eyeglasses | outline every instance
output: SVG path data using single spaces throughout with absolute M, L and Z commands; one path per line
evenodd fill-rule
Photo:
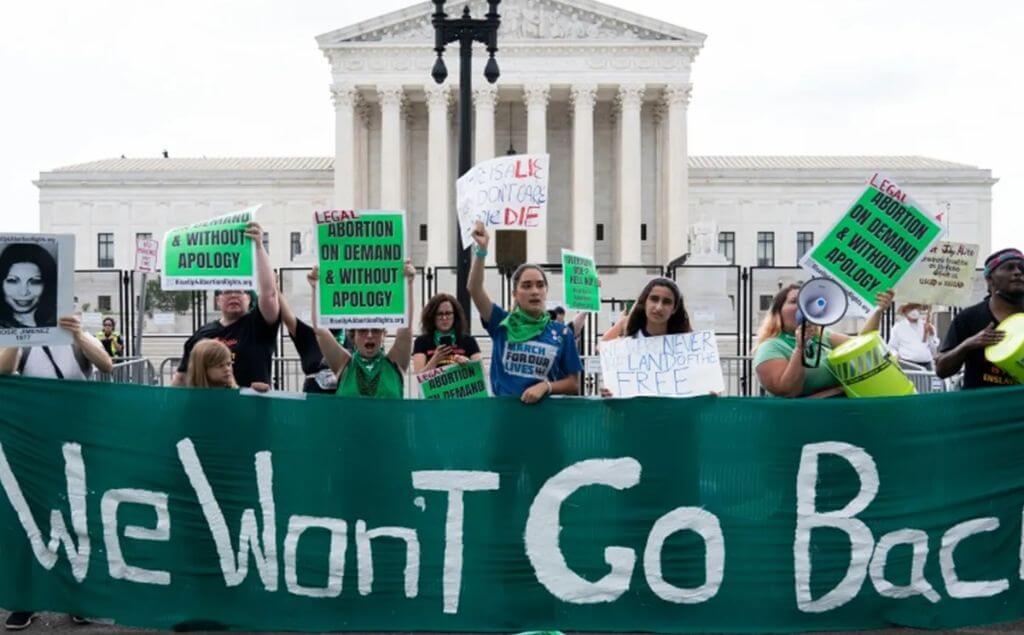
M 455 315 L 456 314 L 452 311 L 440 311 L 436 313 L 436 316 L 441 317 L 451 317 Z

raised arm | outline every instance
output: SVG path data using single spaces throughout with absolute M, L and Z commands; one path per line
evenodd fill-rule
M 258 306 L 263 318 L 269 324 L 275 324 L 280 316 L 280 310 L 279 297 L 273 271 L 270 264 L 269 257 L 263 245 L 263 232 L 261 226 L 253 220 L 248 225 L 245 231 L 247 237 L 254 242 L 256 276 L 257 274 Z
M 315 332 L 318 344 L 325 361 L 334 373 L 340 377 L 341 374 L 351 359 L 351 354 L 346 350 L 337 341 L 330 331 L 325 328 L 316 328 Z
M 279 296 L 280 317 L 283 324 L 291 336 L 294 337 L 297 329 L 297 318 L 292 310 L 291 311 L 290 304 L 284 299 L 283 294 Z
M 416 272 L 411 262 L 406 259 L 404 267 L 404 274 L 406 282 L 406 326 L 397 330 L 395 342 L 388 353 L 388 358 L 403 372 L 408 368 L 412 349 L 413 298 L 413 285 Z
M 588 312 L 582 311 L 575 315 L 571 323 L 575 336 L 578 337 L 585 325 L 587 321 Z
M 493 304 L 484 287 L 484 274 L 485 260 L 489 243 L 489 235 L 483 223 L 479 221 L 475 224 L 472 234 L 475 244 L 467 286 L 473 301 L 483 321 L 487 323 L 491 316 Z
M 615 324 L 602 334 L 601 341 L 610 341 L 618 338 L 625 333 L 628 322 L 628 314 L 623 314 Z
M 351 359 L 351 354 L 341 346 L 331 332 L 327 329 L 318 327 L 318 309 L 316 300 L 319 271 L 318 265 L 314 265 L 307 275 L 307 281 L 311 288 L 311 325 L 314 330 L 318 345 L 325 361 L 334 373 L 339 376 Z
M 81 350 L 85 356 L 100 372 L 109 373 L 113 371 L 113 362 L 100 342 L 94 337 L 88 335 L 82 328 L 79 319 L 74 316 L 63 316 L 58 319 L 58 326 L 71 333 L 75 343 Z
M 0 375 L 12 375 L 16 370 L 20 354 L 20 348 L 14 347 L 0 349 Z
M 880 322 L 882 316 L 889 308 L 892 304 L 894 296 L 894 292 L 890 290 L 876 295 L 876 307 L 869 316 L 860 332 L 861 336 L 870 332 L 879 330 Z

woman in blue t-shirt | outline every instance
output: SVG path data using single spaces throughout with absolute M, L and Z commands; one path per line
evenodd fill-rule
M 578 395 L 578 374 L 582 369 L 574 338 L 566 325 L 551 320 L 546 308 L 548 286 L 546 276 L 538 265 L 524 264 L 515 271 L 512 278 L 515 307 L 510 313 L 492 302 L 484 288 L 484 261 L 489 243 L 489 236 L 482 222 L 477 222 L 472 233 L 476 246 L 467 286 L 483 323 L 493 342 L 490 377 L 493 392 L 496 396 L 511 395 L 528 404 L 536 403 L 552 394 Z

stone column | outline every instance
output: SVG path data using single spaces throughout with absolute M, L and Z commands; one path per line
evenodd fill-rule
M 662 250 L 662 259 L 666 262 L 683 254 L 688 250 L 687 239 L 689 228 L 687 122 L 687 112 L 692 90 L 692 84 L 669 84 L 665 90 L 664 96 L 667 124 L 666 149 L 664 157 L 665 205 L 664 226 L 657 228 Z
M 488 83 L 473 90 L 474 104 L 474 117 L 475 127 L 473 164 L 494 158 L 495 154 L 495 110 L 497 102 L 497 87 Z
M 527 152 L 531 154 L 546 153 L 546 140 L 547 130 L 546 111 L 549 99 L 549 86 L 545 84 L 529 84 L 524 87 L 524 99 L 527 109 Z M 547 222 L 544 226 L 529 229 L 527 233 L 527 261 L 534 263 L 544 263 L 548 262 L 547 243 Z
M 641 107 L 645 86 L 637 84 L 624 84 L 619 87 L 618 98 L 620 113 L 619 195 L 617 223 L 615 229 L 618 240 L 618 260 L 621 265 L 631 265 L 642 264 L 642 256 L 640 232 L 642 200 L 641 143 Z
M 447 266 L 451 260 L 452 250 L 451 243 L 454 219 L 454 207 L 450 204 L 449 143 L 448 112 L 452 97 L 450 85 L 425 84 L 425 89 L 428 112 L 428 174 L 427 178 L 428 218 L 427 265 L 432 266 Z
M 334 185 L 333 208 L 354 209 L 358 204 L 356 197 L 358 171 L 357 166 L 356 109 L 359 99 L 359 93 L 353 85 L 345 84 L 331 86 L 332 98 L 335 106 L 336 128 L 334 168 Z
M 401 129 L 403 125 L 402 108 L 404 93 L 402 86 L 393 85 L 377 87 L 381 111 L 380 188 L 380 205 L 381 209 L 396 210 L 402 209 L 404 188 L 401 163 L 402 149 L 402 138 Z
M 573 128 L 572 167 L 573 179 L 572 202 L 572 244 L 574 250 L 591 256 L 594 255 L 595 228 L 594 199 L 594 124 L 593 117 L 597 88 L 596 84 L 581 84 L 572 86 L 570 97 L 573 107 Z
M 474 164 L 496 157 L 495 143 L 495 113 L 497 102 L 497 86 L 489 84 L 484 84 L 474 89 L 474 121 L 475 127 L 473 160 Z M 496 262 L 496 249 L 497 243 L 496 236 L 492 230 L 492 242 L 485 261 L 486 266 L 494 266 Z

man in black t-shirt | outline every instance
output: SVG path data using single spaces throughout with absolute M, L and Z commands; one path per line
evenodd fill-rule
M 1011 315 L 1024 312 L 1024 253 L 1016 249 L 1005 249 L 994 253 L 985 260 L 984 276 L 990 293 L 983 301 L 960 312 L 954 319 L 935 360 L 936 375 L 943 378 L 951 376 L 964 367 L 963 389 L 1011 385 L 1017 384 L 1013 377 L 987 360 L 984 354 L 985 348 L 1002 340 L 1005 333 L 994 329 L 997 325 Z
M 271 362 L 276 349 L 277 330 L 279 326 L 280 312 L 278 293 L 268 255 L 262 244 L 262 229 L 257 222 L 249 222 L 245 235 L 255 244 L 258 299 L 257 308 L 251 310 L 251 297 L 245 290 L 227 290 L 219 292 L 216 302 L 222 315 L 220 319 L 202 326 L 185 343 L 183 355 L 172 382 L 174 386 L 184 386 L 189 357 L 195 344 L 204 339 L 216 339 L 228 346 L 232 353 L 235 380 L 240 387 L 248 387 L 255 382 L 271 383 Z

